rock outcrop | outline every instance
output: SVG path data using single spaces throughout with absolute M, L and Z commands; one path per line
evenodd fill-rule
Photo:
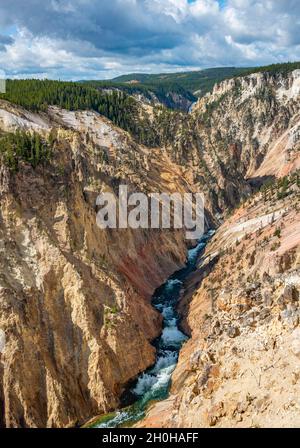
M 225 81 L 215 86 L 213 92 L 200 99 L 188 117 L 180 114 L 159 118 L 162 122 L 161 140 L 173 161 L 186 167 L 190 175 L 190 180 L 206 195 L 208 209 L 217 218 L 239 203 L 268 180 L 285 175 L 292 171 L 300 168 L 300 122 L 299 99 L 300 71 L 296 70 L 285 75 L 279 74 L 258 73 Z M 173 136 L 168 139 L 165 134 Z M 167 127 L 169 134 L 164 131 Z
M 119 184 L 126 183 L 133 191 L 187 191 L 189 187 L 180 167 L 174 164 L 159 150 L 150 150 L 135 143 L 128 134 L 120 130 L 98 114 L 90 112 L 69 112 L 53 108 L 46 114 L 33 114 L 2 101 L 0 112 L 0 126 L 2 131 L 10 132 L 19 129 L 32 130 L 46 136 L 52 133 L 54 147 L 50 163 L 33 169 L 31 165 L 23 163 L 15 174 L 1 164 L 0 179 L 0 232 L 1 236 L 0 255 L 1 274 L 0 281 L 0 333 L 5 336 L 5 344 L 1 339 L 0 362 L 0 425 L 8 427 L 63 427 L 76 425 L 95 415 L 116 408 L 125 384 L 155 361 L 155 352 L 150 342 L 160 333 L 162 317 L 151 307 L 150 298 L 155 289 L 173 272 L 184 264 L 186 253 L 184 235 L 182 231 L 102 230 L 96 226 L 96 196 L 103 191 L 110 191 L 117 197 Z
M 198 121 L 204 121 L 206 131 L 210 129 L 209 135 L 205 139 L 208 143 L 208 148 L 212 148 L 218 157 L 222 157 L 222 161 L 225 166 L 230 166 L 230 160 L 234 158 L 236 171 L 242 174 L 244 178 L 263 183 L 265 176 L 273 176 L 280 177 L 300 167 L 299 149 L 300 141 L 300 123 L 299 106 L 300 84 L 300 70 L 296 70 L 285 75 L 281 74 L 256 73 L 245 77 L 228 80 L 216 85 L 212 93 L 201 99 L 195 107 L 193 113 Z
M 281 198 L 281 183 L 276 183 L 244 204 L 218 230 L 199 263 L 199 270 L 191 276 L 186 286 L 186 294 L 179 307 L 183 317 L 182 326 L 192 337 L 182 348 L 178 364 L 172 378 L 171 396 L 168 400 L 153 406 L 145 420 L 138 426 L 169 427 L 299 427 L 300 419 L 299 397 L 300 387 L 299 379 L 300 287 L 300 232 L 299 228 L 300 210 L 300 174 L 290 175 L 286 188 L 286 196 Z M 199 284 L 197 292 L 192 293 Z
M 173 427 L 299 427 L 300 417 L 299 398 L 299 343 L 300 243 L 299 215 L 300 207 L 299 170 L 300 164 L 299 139 L 300 119 L 299 110 L 300 74 L 298 70 L 285 75 L 261 73 L 225 81 L 215 87 L 213 92 L 200 100 L 193 110 L 192 115 L 203 149 L 203 157 L 209 167 L 210 176 L 215 175 L 218 180 L 222 179 L 218 172 L 221 168 L 242 178 L 255 189 L 264 185 L 261 191 L 238 207 L 233 214 L 229 213 L 204 253 L 197 272 L 191 276 L 186 285 L 185 294 L 179 308 L 183 319 L 182 328 L 192 337 L 182 348 L 177 367 L 172 378 L 170 398 L 151 407 L 146 419 L 137 426 Z M 229 185 L 227 175 L 222 186 Z M 222 210 L 226 202 L 218 204 Z

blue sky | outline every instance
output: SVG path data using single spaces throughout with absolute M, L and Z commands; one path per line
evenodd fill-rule
M 90 0 L 48 0 L 44 2 L 37 0 L 0 0 L 0 68 L 11 77 L 42 77 L 65 79 L 104 79 L 131 72 L 167 72 L 189 70 L 220 66 L 246 66 L 300 60 L 300 0 Z

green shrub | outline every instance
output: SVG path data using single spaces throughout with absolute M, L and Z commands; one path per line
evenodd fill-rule
M 50 148 L 49 143 L 42 139 L 38 133 L 27 133 L 23 131 L 18 131 L 15 133 L 11 133 L 3 134 L 0 138 L 0 152 L 3 161 L 8 167 L 14 171 L 17 171 L 19 166 L 19 162 L 24 161 L 30 163 L 35 168 L 40 164 L 49 160 L 50 156 Z
M 281 229 L 279 228 L 277 228 L 274 233 L 274 236 L 280 238 L 281 238 Z

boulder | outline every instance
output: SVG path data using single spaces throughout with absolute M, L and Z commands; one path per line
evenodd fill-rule
M 240 335 L 240 331 L 239 331 L 238 327 L 234 326 L 231 326 L 227 328 L 226 332 L 229 337 L 233 339 L 234 338 Z
M 291 342 L 290 346 L 292 353 L 300 359 L 300 328 L 297 328 L 292 332 L 291 337 Z

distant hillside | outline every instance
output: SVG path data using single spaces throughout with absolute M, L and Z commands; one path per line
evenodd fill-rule
M 277 64 L 261 67 L 255 67 L 237 68 L 233 67 L 213 68 L 203 70 L 177 73 L 146 74 L 136 73 L 120 76 L 108 81 L 93 81 L 87 82 L 93 87 L 99 89 L 118 89 L 134 96 L 140 96 L 147 101 L 160 103 L 170 108 L 184 111 L 188 111 L 190 107 L 196 100 L 212 90 L 214 85 L 226 79 L 263 71 L 274 73 L 287 73 L 292 70 L 300 68 L 300 62 Z
M 141 86 L 152 88 L 156 88 L 164 86 L 177 86 L 182 88 L 197 97 L 202 97 L 213 88 L 214 84 L 221 82 L 225 79 L 260 72 L 268 72 L 273 74 L 280 73 L 287 73 L 296 69 L 300 69 L 300 62 L 289 62 L 285 63 L 275 64 L 270 65 L 255 67 L 237 68 L 233 67 L 213 68 L 198 71 L 164 74 L 133 74 L 123 75 L 113 79 L 111 83 L 124 83 L 132 87 L 137 88 Z
M 203 96 L 212 89 L 215 83 L 220 82 L 227 78 L 231 78 L 242 74 L 249 69 L 229 67 L 227 68 L 215 68 L 198 71 L 176 73 L 164 74 L 145 74 L 137 73 L 120 76 L 109 81 L 93 81 L 88 83 L 94 87 L 104 89 L 112 89 L 116 88 L 125 91 L 129 94 L 134 95 L 141 95 L 150 101 L 159 102 L 170 108 L 187 111 L 193 102 L 195 102 L 198 98 Z
M 164 86 L 170 86 L 177 85 L 184 89 L 196 97 L 202 96 L 211 90 L 214 84 L 227 78 L 231 78 L 239 75 L 248 70 L 248 68 L 243 68 L 228 67 L 224 68 L 214 68 L 198 71 L 164 74 L 134 74 L 124 75 L 113 79 L 112 82 L 123 83 L 128 83 L 138 81 L 138 83 L 132 84 L 136 86 L 140 84 L 151 87 Z

